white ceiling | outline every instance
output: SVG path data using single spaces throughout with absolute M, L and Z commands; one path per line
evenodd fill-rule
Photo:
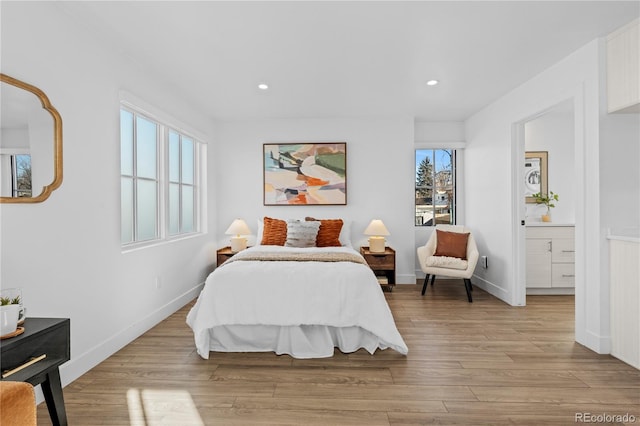
M 597 37 L 603 36 L 638 16 L 640 12 L 638 1 L 568 1 L 439 2 L 435 1 L 391 2 L 178 2 L 115 2 L 64 2 L 57 5 L 86 30 L 164 81 L 205 113 L 216 119 L 370 116 L 391 116 L 408 115 L 424 121 L 460 121 Z M 432 88 L 424 84 L 429 79 L 438 79 L 442 83 Z M 263 81 L 271 85 L 268 91 L 258 90 L 257 84 Z

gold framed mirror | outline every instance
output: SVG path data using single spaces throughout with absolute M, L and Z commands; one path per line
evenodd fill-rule
M 62 120 L 60 114 L 51 104 L 45 93 L 36 87 L 4 74 L 0 73 L 0 203 L 37 203 L 46 200 L 56 188 L 60 186 L 63 178 L 62 155 Z
M 548 165 L 548 151 L 527 151 L 525 154 L 525 174 L 524 178 L 525 190 L 525 198 L 527 204 L 536 203 L 536 198 L 532 195 L 539 193 L 546 197 L 548 190 L 548 179 L 547 175 Z

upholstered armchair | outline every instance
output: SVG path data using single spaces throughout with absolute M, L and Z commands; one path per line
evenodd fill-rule
M 425 245 L 417 248 L 417 253 L 421 269 L 426 275 L 422 291 L 424 296 L 430 276 L 433 287 L 436 275 L 463 279 L 469 303 L 472 303 L 472 285 L 470 279 L 473 274 L 479 257 L 479 253 L 473 236 L 468 228 L 456 225 L 438 225 Z M 438 231 L 456 234 L 441 234 L 442 240 L 438 245 Z M 468 234 L 466 241 L 466 249 L 463 244 L 465 240 L 464 234 Z

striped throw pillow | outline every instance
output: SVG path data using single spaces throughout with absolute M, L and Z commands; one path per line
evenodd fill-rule
M 307 221 L 289 220 L 287 223 L 287 234 L 285 246 L 290 247 L 297 247 L 299 248 L 316 247 L 316 239 L 320 226 L 320 222 L 312 221 Z

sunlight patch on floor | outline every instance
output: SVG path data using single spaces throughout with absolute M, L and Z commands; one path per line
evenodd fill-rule
M 184 425 L 185 426 L 203 426 L 204 424 L 189 393 L 185 390 L 129 389 L 127 392 L 127 396 L 130 424 L 132 426 Z

